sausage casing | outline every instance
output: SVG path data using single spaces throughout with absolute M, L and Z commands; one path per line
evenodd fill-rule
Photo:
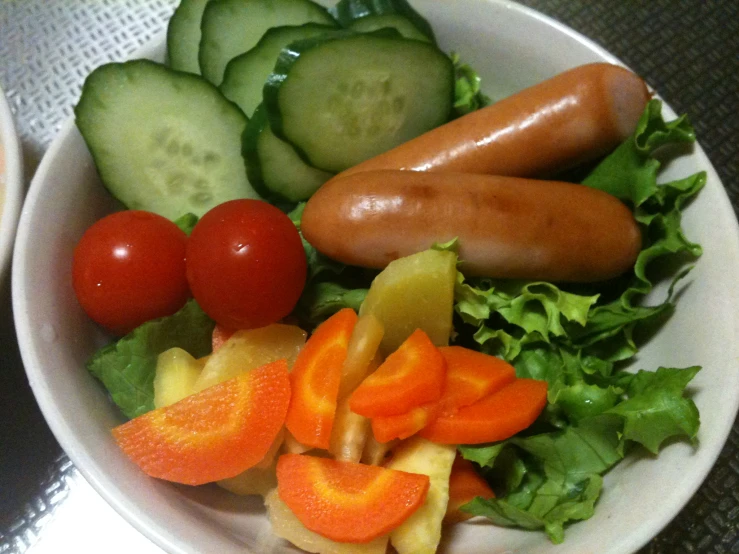
M 633 133 L 637 123 L 651 96 L 643 80 L 632 72 L 620 66 L 604 63 L 579 66 L 441 126 L 343 172 L 342 176 L 357 172 L 379 169 L 406 169 L 420 171 L 444 171 L 530 177 L 546 175 L 595 159 L 611 150 Z
M 328 181 L 307 203 L 302 218 L 301 229 L 306 240 L 327 256 L 347 264 L 382 269 L 392 260 L 427 249 L 435 243 L 458 238 L 462 270 L 466 275 L 576 282 L 602 281 L 617 276 L 632 266 L 641 248 L 640 230 L 630 210 L 616 198 L 602 191 L 571 183 L 473 174 L 380 170 L 353 174 Z

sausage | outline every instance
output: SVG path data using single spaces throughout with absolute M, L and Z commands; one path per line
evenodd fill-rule
M 650 96 L 644 81 L 632 72 L 619 66 L 605 63 L 595 63 L 577 67 L 430 131 L 397 147 L 346 170 L 341 175 L 376 169 L 406 169 L 420 171 L 446 171 L 528 177 L 547 175 L 599 157 L 611 150 L 632 134 Z
M 630 210 L 615 197 L 596 189 L 570 183 L 474 174 L 379 170 L 336 178 L 323 185 L 306 204 L 300 228 L 306 240 L 327 256 L 347 264 L 382 269 L 392 260 L 427 249 L 435 243 L 459 238 L 459 255 L 465 275 L 575 282 L 601 281 L 617 276 L 633 266 L 641 247 L 640 230 Z

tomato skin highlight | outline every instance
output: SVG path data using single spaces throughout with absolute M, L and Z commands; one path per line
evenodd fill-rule
M 431 482 L 427 475 L 418 474 L 352 462 L 346 462 L 300 454 L 285 454 L 279 457 L 277 465 L 278 494 L 305 527 L 331 540 L 350 543 L 366 543 L 388 533 L 403 523 L 424 503 Z
M 191 295 L 185 273 L 185 262 L 187 235 L 172 222 L 154 213 L 138 210 L 128 210 L 111 214 L 96 222 L 85 232 L 74 250 L 72 267 L 73 287 L 79 303 L 90 318 L 114 334 L 124 335 L 146 321 L 173 314 L 181 308 Z
M 203 216 L 193 229 L 187 245 L 187 279 L 195 298 L 204 311 L 220 325 L 231 330 L 259 328 L 277 322 L 293 310 L 304 287 L 307 271 L 307 262 L 300 235 L 291 220 L 277 208 L 261 200 L 243 199 L 226 202 L 215 207 Z

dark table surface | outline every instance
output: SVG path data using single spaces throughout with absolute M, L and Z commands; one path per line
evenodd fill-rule
M 729 0 L 521 0 L 526 4 L 578 30 L 610 51 L 645 78 L 678 113 L 689 113 L 701 144 L 719 174 L 735 208 L 739 213 L 739 187 L 737 165 L 739 146 L 739 2 Z M 36 404 L 24 374 L 12 324 L 8 279 L 0 291 L 0 546 L 0 554 L 31 552 L 98 552 L 104 543 L 106 552 L 161 552 L 121 520 L 87 485 L 52 436 Z M 91 63 L 123 58 L 164 28 L 177 0 L 0 0 L 0 85 L 9 97 L 23 144 L 27 182 L 62 121 L 71 114 L 71 107 Z M 704 484 L 673 522 L 641 551 L 645 553 L 739 553 L 739 426 L 736 422 L 724 449 Z M 112 532 L 118 538 L 113 545 L 109 539 Z

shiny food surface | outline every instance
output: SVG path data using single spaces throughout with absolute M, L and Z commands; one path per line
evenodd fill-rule
M 731 100 L 739 87 L 739 73 L 733 70 L 739 50 L 739 6 L 731 2 L 713 2 L 657 0 L 639 4 L 606 0 L 521 0 L 525 4 L 562 21 L 604 46 L 654 85 L 677 112 L 689 112 L 701 142 L 727 188 L 735 208 L 739 210 L 739 183 L 735 161 L 739 155 L 739 123 Z M 103 543 L 109 552 L 162 552 L 121 519 L 90 487 L 59 448 L 43 420 L 28 385 L 15 342 L 7 283 L 0 295 L 0 411 L 4 424 L 0 429 L 0 541 L 2 554 L 78 551 L 84 553 L 98 552 Z M 124 58 L 163 29 L 177 0 L 104 0 L 94 3 L 77 0 L 51 3 L 44 0 L 26 0 L 22 2 L 0 2 L 0 81 L 16 114 L 16 121 L 28 162 L 27 181 L 32 177 L 32 170 L 62 123 L 69 116 L 84 76 L 93 67 L 105 61 Z M 739 499 L 735 493 L 739 475 L 739 429 L 736 425 L 712 473 L 680 515 L 641 552 L 651 554 L 681 552 L 738 552 Z

